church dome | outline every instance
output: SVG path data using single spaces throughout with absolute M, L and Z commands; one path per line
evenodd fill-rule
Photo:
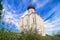
M 27 8 L 29 11 L 30 8 L 35 9 L 35 7 L 31 5 Z

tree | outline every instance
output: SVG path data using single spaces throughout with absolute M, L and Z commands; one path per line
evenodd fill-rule
M 4 21 L 3 23 L 2 21 L 2 12 L 3 8 L 2 3 L 1 5 L 2 0 L 0 0 L 0 26 L 4 27 L 3 26 Z
M 3 1 L 1 0 L 0 0 L 0 20 L 2 16 L 1 15 L 2 15 L 2 11 L 3 7 L 1 3 Z

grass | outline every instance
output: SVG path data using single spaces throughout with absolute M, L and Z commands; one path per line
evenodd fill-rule
M 50 35 L 45 36 L 41 36 L 35 33 L 36 34 L 29 34 L 21 32 L 22 33 L 17 33 L 8 31 L 4 31 L 3 29 L 1 30 L 0 31 L 0 40 L 60 40 L 60 34 L 57 34 L 53 36 L 48 36 Z

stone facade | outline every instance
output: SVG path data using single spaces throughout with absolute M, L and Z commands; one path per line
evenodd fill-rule
M 43 24 L 44 20 L 36 13 L 34 12 L 30 13 L 28 10 L 28 13 L 23 17 L 21 17 L 20 22 L 20 31 L 28 32 L 29 33 L 33 33 L 37 32 L 39 34 L 43 36 L 45 36 L 44 23 Z

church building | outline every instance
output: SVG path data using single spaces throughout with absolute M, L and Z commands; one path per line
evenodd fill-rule
M 42 36 L 43 36 L 47 35 L 45 33 L 44 24 L 44 20 L 42 19 L 43 18 L 39 16 L 41 15 L 38 15 L 35 11 L 35 7 L 31 5 L 27 8 L 28 12 L 25 16 L 24 14 L 24 17 L 21 17 L 20 22 L 20 29 L 21 33 L 23 31 L 26 33 L 37 33 Z

